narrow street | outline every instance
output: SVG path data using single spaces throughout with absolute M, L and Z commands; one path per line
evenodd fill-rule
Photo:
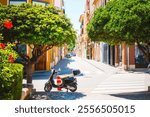
M 150 75 L 144 71 L 137 71 L 131 72 L 124 71 L 121 69 L 112 67 L 108 65 L 90 60 L 78 58 L 79 57 L 73 57 L 71 58 L 65 58 L 58 63 L 55 67 L 55 69 L 60 70 L 60 74 L 64 74 L 71 73 L 72 68 L 73 69 L 80 69 L 82 75 L 78 76 L 77 75 L 78 84 L 78 88 L 76 92 L 72 93 L 73 92 L 66 92 L 65 88 L 61 90 L 63 91 L 58 91 L 54 87 L 50 93 L 45 93 L 43 89 L 44 85 L 48 78 L 50 74 L 50 72 L 45 72 L 45 71 L 33 73 L 33 81 L 34 87 L 36 91 L 32 97 L 31 99 L 39 99 L 60 100 L 111 100 L 123 100 L 127 99 L 130 100 L 145 100 L 150 99 L 150 93 L 146 90 L 148 90 L 148 85 L 150 85 Z

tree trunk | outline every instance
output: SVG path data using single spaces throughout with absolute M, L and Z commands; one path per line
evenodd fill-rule
M 44 51 L 42 48 L 37 49 L 33 49 L 36 50 L 41 53 L 39 54 L 34 53 L 37 51 L 33 51 L 33 53 L 32 58 L 29 58 L 29 56 L 26 60 L 25 68 L 26 70 L 27 78 L 26 76 L 27 80 L 27 84 L 30 85 L 32 85 L 32 73 L 33 73 L 32 69 L 32 65 L 36 64 L 43 55 L 44 53 L 48 51 L 48 50 L 52 48 L 52 46 L 51 46 L 47 49 L 46 47 Z
M 27 84 L 32 84 L 32 65 L 33 64 L 29 63 L 24 67 L 26 68 L 27 78 L 26 76 L 27 80 Z

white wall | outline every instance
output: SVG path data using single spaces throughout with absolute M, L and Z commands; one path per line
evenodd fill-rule
M 61 8 L 62 8 L 63 2 L 62 0 L 55 0 L 54 6 Z

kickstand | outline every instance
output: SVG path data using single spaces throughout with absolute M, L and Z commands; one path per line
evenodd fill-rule
M 67 91 L 68 93 L 68 88 Z

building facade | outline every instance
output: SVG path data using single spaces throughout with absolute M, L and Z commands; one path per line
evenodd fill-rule
M 86 44 L 86 58 L 92 59 L 98 61 L 115 66 L 120 66 L 124 69 L 129 70 L 134 69 L 137 67 L 141 67 L 145 65 L 146 67 L 146 62 L 145 62 L 141 52 L 139 50 L 136 45 L 128 46 L 124 43 L 123 43 L 120 45 L 111 46 L 106 43 L 102 42 L 91 42 L 88 36 L 87 35 L 86 29 L 87 25 L 90 21 L 93 16 L 95 10 L 100 7 L 104 7 L 110 0 L 86 0 L 84 15 L 83 13 L 80 17 L 81 26 L 80 41 L 81 41 L 80 45 L 82 48 L 83 44 L 82 44 L 85 40 Z M 84 50 L 85 51 L 83 47 L 81 52 L 82 54 Z M 81 17 L 82 15 L 82 19 Z

